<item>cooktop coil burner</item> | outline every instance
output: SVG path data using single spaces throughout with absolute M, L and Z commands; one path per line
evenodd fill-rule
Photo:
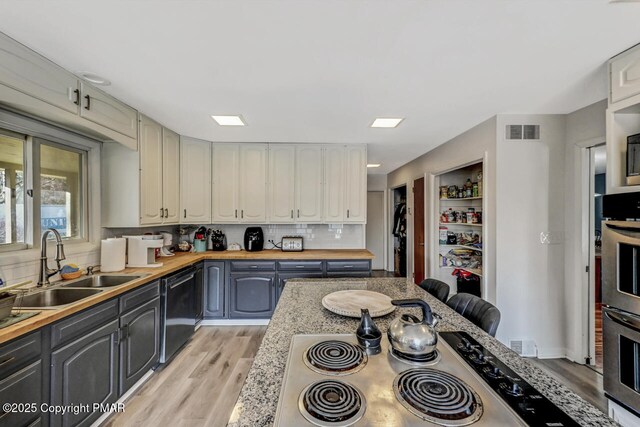
M 434 365 L 439 362 L 441 357 L 439 352 L 435 349 L 433 352 L 426 355 L 418 356 L 400 352 L 390 347 L 389 352 L 394 358 L 398 360 L 412 365 L 423 366 L 429 366 Z
M 331 380 L 321 380 L 310 385 L 303 390 L 299 399 L 299 409 L 303 416 L 310 422 L 316 425 L 324 427 L 342 427 L 349 426 L 361 419 L 364 414 L 366 407 L 365 399 L 362 393 L 357 389 L 351 385 L 341 381 Z
M 399 374 L 394 381 L 394 391 L 401 404 L 412 413 L 426 421 L 445 426 L 464 426 L 474 423 L 482 416 L 483 410 L 482 402 L 477 393 L 461 380 L 448 373 L 429 368 L 413 368 Z
M 309 368 L 318 373 L 338 376 L 351 374 L 359 371 L 366 365 L 368 358 L 365 352 L 359 346 L 341 341 L 332 340 L 328 341 L 323 341 L 308 348 L 305 353 L 303 359 L 305 363 Z

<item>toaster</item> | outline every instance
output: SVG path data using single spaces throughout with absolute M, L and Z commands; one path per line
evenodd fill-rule
M 281 251 L 303 251 L 303 236 L 283 236 L 281 242 Z

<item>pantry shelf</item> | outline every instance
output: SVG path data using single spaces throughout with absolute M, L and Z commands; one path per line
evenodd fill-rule
M 472 250 L 482 252 L 483 250 L 482 248 L 474 247 L 475 246 L 459 245 L 450 245 L 440 244 L 440 247 L 443 248 L 459 248 Z
M 457 269 L 468 272 L 477 276 L 482 277 L 482 269 L 477 269 L 464 267 L 448 266 L 442 266 L 439 268 L 444 269 L 449 269 L 454 270 L 452 269 Z
M 450 226 L 448 225 L 455 226 L 465 226 L 482 227 L 483 225 L 484 224 L 470 223 L 462 223 L 453 222 L 449 223 L 439 223 L 440 226 Z
M 441 203 L 442 202 L 453 201 L 459 202 L 458 201 L 481 200 L 484 198 L 481 196 L 477 197 L 473 197 L 455 198 L 440 198 Z

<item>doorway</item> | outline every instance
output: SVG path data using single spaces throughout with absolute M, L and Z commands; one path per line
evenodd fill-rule
M 602 296 L 601 241 L 602 231 L 601 227 L 602 217 L 602 203 L 603 197 L 606 193 L 606 144 L 589 147 L 589 226 L 590 230 L 589 249 L 589 294 L 588 315 L 589 323 L 588 327 L 589 349 L 588 365 L 602 374 L 603 362 L 602 317 Z
M 414 180 L 413 188 L 414 224 L 413 233 L 414 231 L 414 237 L 413 241 L 414 245 L 413 259 L 414 265 L 414 283 L 419 284 L 425 279 L 425 229 L 424 204 L 425 180 L 423 176 L 421 178 Z
M 384 270 L 384 237 L 385 233 L 384 218 L 384 191 L 369 191 L 367 194 L 367 213 L 366 236 L 366 249 L 373 253 L 374 257 L 372 261 L 372 270 Z
M 407 277 L 407 225 L 406 221 L 407 211 L 407 186 L 403 185 L 394 189 L 392 193 L 393 209 L 393 221 L 391 225 L 391 230 L 393 238 L 393 263 L 395 276 L 400 277 Z

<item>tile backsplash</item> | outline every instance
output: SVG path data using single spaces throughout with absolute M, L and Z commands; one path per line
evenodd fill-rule
M 24 287 L 31 287 L 37 284 L 40 265 L 40 261 L 39 256 L 32 260 L 4 265 L 0 265 L 0 276 L 5 283 L 10 285 L 16 283 L 30 280 L 32 283 Z M 68 264 L 75 264 L 82 268 L 86 268 L 87 266 L 99 264 L 100 260 L 99 249 L 81 253 L 67 253 L 66 259 L 62 263 L 63 265 Z M 49 257 L 49 267 L 55 268 L 55 248 L 48 251 Z M 52 282 L 60 279 L 59 273 L 49 278 Z
M 365 226 L 357 224 L 261 224 L 265 238 L 265 249 L 271 249 L 272 245 L 268 243 L 268 239 L 279 243 L 282 237 L 292 235 L 303 236 L 305 249 L 360 249 L 365 248 Z M 103 237 L 117 237 L 129 234 L 139 234 L 152 232 L 169 231 L 174 234 L 174 243 L 183 240 L 192 241 L 195 228 L 187 235 L 179 237 L 178 226 L 160 226 L 156 227 L 135 229 L 103 229 Z M 252 226 L 251 224 L 209 224 L 204 227 L 222 230 L 226 234 L 228 243 L 239 243 L 243 246 L 244 233 L 246 228 Z

